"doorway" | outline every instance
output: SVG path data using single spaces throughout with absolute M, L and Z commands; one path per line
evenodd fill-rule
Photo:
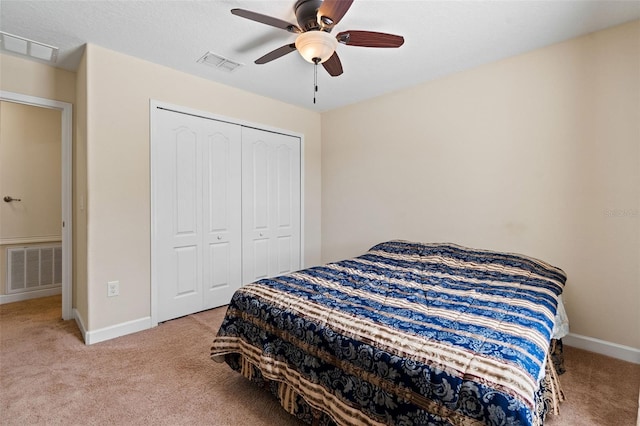
M 61 207 L 62 229 L 61 233 L 62 247 L 62 320 L 73 319 L 72 304 L 72 105 L 69 103 L 26 95 L 4 91 L 0 91 L 0 101 L 4 101 L 50 109 L 55 109 L 61 112 L 61 197 Z

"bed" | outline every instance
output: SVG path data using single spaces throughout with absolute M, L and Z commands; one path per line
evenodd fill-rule
M 211 349 L 213 361 L 226 363 L 249 379 L 266 386 L 276 394 L 285 409 L 311 425 L 542 425 L 547 412 L 556 412 L 563 398 L 549 352 L 566 275 L 561 269 L 527 256 L 474 249 L 451 244 L 430 244 L 401 241 L 388 241 L 375 246 L 360 256 L 245 285 L 235 293 Z

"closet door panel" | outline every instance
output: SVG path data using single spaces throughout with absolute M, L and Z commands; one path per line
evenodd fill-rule
M 241 285 L 242 240 L 241 205 L 241 131 L 240 126 L 212 120 L 203 120 L 204 143 L 203 156 L 205 160 L 203 178 L 203 212 L 206 229 L 203 234 L 206 262 L 204 266 L 204 308 L 218 307 L 229 303 L 233 294 Z
M 160 110 L 154 150 L 154 167 L 160 167 L 161 173 L 156 173 L 154 187 L 155 230 L 157 259 L 155 271 L 158 279 L 158 320 L 163 321 L 197 311 L 202 307 L 202 244 L 200 236 L 202 229 L 202 203 L 200 195 L 203 185 L 198 177 L 202 172 L 200 133 L 197 123 L 192 120 L 184 120 L 167 111 Z
M 277 177 L 276 184 L 276 222 L 278 229 L 290 229 L 292 226 L 292 213 L 294 213 L 292 203 L 295 196 L 292 192 L 294 185 L 292 181 L 294 173 L 291 156 L 293 155 L 291 147 L 284 145 L 278 145 L 276 152 L 276 169 L 275 173 Z
M 175 265 L 175 269 L 176 273 L 174 283 L 176 289 L 172 290 L 174 298 L 179 298 L 199 294 L 198 259 L 198 249 L 196 245 L 182 247 L 176 247 L 174 250 L 174 257 L 173 261 Z
M 293 271 L 300 268 L 300 138 L 244 127 L 242 131 L 243 197 L 242 207 L 243 215 L 243 283 L 249 283 L 259 279 Z
M 284 274 L 300 269 L 300 204 L 301 200 L 300 195 L 301 184 L 300 179 L 300 142 L 299 138 L 284 135 L 280 135 L 274 143 L 275 161 L 276 166 L 274 172 L 276 178 L 273 202 L 274 219 L 272 225 L 274 232 L 274 241 L 276 256 L 274 267 L 274 274 Z
M 269 277 L 270 275 L 269 265 L 270 253 L 270 246 L 268 238 L 258 238 L 253 240 L 253 244 L 249 251 L 251 252 L 246 261 L 252 272 L 252 277 L 251 281 Z
M 157 293 L 158 322 L 227 304 L 241 284 L 242 243 L 241 200 L 241 126 L 176 112 L 158 109 L 157 113 L 152 162 L 155 170 L 153 177 L 155 262 L 154 270 Z
M 275 220 L 273 225 L 276 231 L 277 256 L 276 273 L 281 274 L 291 272 L 300 268 L 300 143 L 298 138 L 287 136 L 283 136 L 278 139 L 275 149 L 277 165 L 275 173 L 277 177 L 276 188 L 277 194 L 274 200 Z
M 269 205 L 269 197 L 271 181 L 269 172 L 270 162 L 270 150 L 268 142 L 264 139 L 262 132 L 247 128 L 242 128 L 242 198 L 243 256 L 242 279 L 244 284 L 269 276 L 269 269 L 268 260 L 270 256 L 269 237 L 270 210 Z
M 221 243 L 211 244 L 209 248 L 209 258 L 210 270 L 209 289 L 213 289 L 232 285 L 230 278 L 232 266 L 230 245 L 227 241 Z
M 270 178 L 270 150 L 268 144 L 263 140 L 259 139 L 251 144 L 245 144 L 243 148 L 248 150 L 251 161 L 248 171 L 252 177 L 249 183 L 249 190 L 252 195 L 250 201 L 253 217 L 251 223 L 251 230 L 258 233 L 265 232 L 269 229 L 270 216 L 269 201 L 271 179 Z
M 175 131 L 175 139 L 171 142 L 175 160 L 175 175 L 174 179 L 175 189 L 175 223 L 174 223 L 176 235 L 185 236 L 196 236 L 199 229 L 199 200 L 198 193 L 201 187 L 198 181 L 201 170 L 199 161 L 198 138 L 197 132 L 185 126 L 182 126 Z
M 277 237 L 277 267 L 276 274 L 284 274 L 295 270 L 300 268 L 294 266 L 293 262 L 294 262 L 296 256 L 293 256 L 293 252 L 295 249 L 291 236 L 285 236 L 283 237 Z
M 230 187 L 233 177 L 231 173 L 230 166 L 232 144 L 229 138 L 219 133 L 208 135 L 207 152 L 208 167 L 205 184 L 207 190 L 205 195 L 207 199 L 208 221 L 208 233 L 226 231 L 230 229 L 230 222 L 233 218 L 232 206 L 230 204 L 230 192 L 237 189 Z

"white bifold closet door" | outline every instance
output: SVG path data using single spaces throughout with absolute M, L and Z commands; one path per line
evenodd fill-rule
M 301 138 L 156 107 L 154 113 L 154 128 L 152 144 L 152 197 L 153 220 L 152 285 L 155 290 L 156 317 L 159 322 L 228 304 L 233 294 L 242 284 L 298 270 L 301 266 Z
M 155 226 L 154 233 L 155 265 L 157 296 L 157 317 L 159 322 L 229 303 L 233 294 L 241 285 L 242 256 L 241 191 L 241 126 L 166 110 L 157 109 L 155 119 L 154 154 L 152 158 L 154 170 L 153 182 Z
M 251 128 L 242 127 L 242 210 L 243 232 L 243 284 L 249 283 L 259 279 L 287 273 L 300 269 L 300 181 L 300 138 Z

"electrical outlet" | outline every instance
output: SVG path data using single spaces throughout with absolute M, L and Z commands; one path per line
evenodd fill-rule
M 120 295 L 119 294 L 119 281 L 111 281 L 107 283 L 108 285 L 108 297 L 112 297 Z

